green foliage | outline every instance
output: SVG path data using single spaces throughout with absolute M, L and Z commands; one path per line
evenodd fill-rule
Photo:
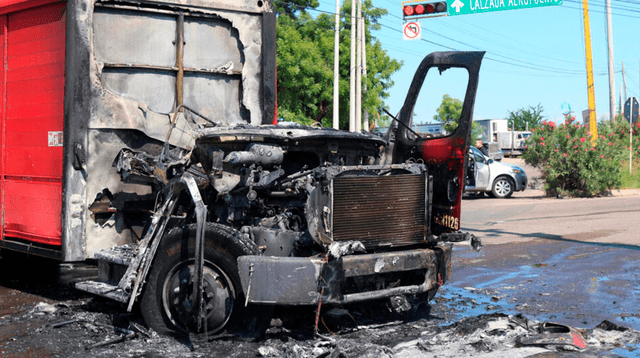
M 461 115 L 463 104 L 461 100 L 454 98 L 447 94 L 444 93 L 441 105 L 436 109 L 436 115 L 434 115 L 433 119 L 443 123 L 443 128 L 449 132 L 453 132 L 457 128 L 459 119 Z
M 628 159 L 622 161 L 621 166 L 621 183 L 622 181 L 621 188 L 640 188 L 640 158 L 634 157 L 631 172 L 629 172 L 629 163 Z
M 277 19 L 278 116 L 288 121 L 293 121 L 305 124 L 320 123 L 324 126 L 332 126 L 333 95 L 334 27 L 336 22 L 333 15 L 321 14 L 314 18 L 300 8 L 285 4 Z M 367 91 L 363 93 L 363 111 L 368 110 L 371 122 L 379 118 L 378 109 L 386 107 L 383 100 L 389 96 L 388 89 L 394 84 L 390 79 L 392 74 L 401 68 L 402 63 L 389 57 L 378 40 L 372 37 L 370 31 L 378 29 L 377 19 L 386 14 L 386 10 L 374 7 L 371 0 L 365 0 L 363 8 L 366 26 L 367 77 L 363 79 L 363 87 L 366 83 Z M 342 16 L 340 35 L 339 78 L 339 88 L 340 128 L 348 129 L 349 113 L 349 104 L 350 32 L 351 16 Z M 295 3 L 308 7 L 317 7 L 317 1 L 299 0 Z M 351 14 L 350 2 L 346 1 L 342 7 L 341 14 Z
M 278 16 L 287 16 L 291 18 L 296 18 L 300 12 L 304 12 L 305 9 L 310 8 L 316 8 L 319 4 L 317 0 L 290 0 L 286 1 L 275 1 L 276 12 Z
M 454 98 L 447 94 L 444 94 L 441 105 L 436 110 L 437 115 L 434 115 L 433 119 L 443 123 L 443 128 L 451 133 L 457 128 L 461 115 L 463 104 L 461 100 Z M 483 134 L 483 127 L 474 121 L 472 122 L 471 139 L 475 140 Z
M 527 163 L 541 169 L 546 182 L 545 189 L 548 196 L 566 195 L 573 196 L 586 196 L 601 195 L 613 188 L 619 188 L 621 184 L 621 168 L 620 164 L 622 157 L 620 138 L 623 134 L 615 131 L 615 124 L 610 126 L 602 125 L 599 129 L 599 136 L 592 147 L 592 134 L 586 126 L 571 123 L 572 119 L 568 118 L 565 123 L 558 126 L 553 122 L 543 121 L 540 127 L 532 129 L 532 136 L 528 139 L 526 149 L 523 153 L 523 157 Z
M 543 113 L 544 109 L 540 103 L 536 107 L 530 106 L 526 109 L 525 108 L 521 108 L 515 111 L 508 111 L 508 125 L 510 129 L 511 129 L 515 123 L 515 131 L 524 131 L 533 129 L 540 126 L 541 122 L 544 118 Z

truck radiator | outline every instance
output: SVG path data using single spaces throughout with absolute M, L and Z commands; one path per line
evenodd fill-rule
M 401 246 L 414 244 L 425 241 L 427 208 L 426 192 L 427 182 L 425 173 L 382 176 L 344 176 L 333 178 L 333 214 L 332 218 L 333 226 L 333 241 L 359 240 L 368 248 L 384 246 Z

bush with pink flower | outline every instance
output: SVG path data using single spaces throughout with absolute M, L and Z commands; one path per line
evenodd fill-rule
M 527 163 L 541 169 L 545 180 L 545 191 L 548 196 L 590 196 L 606 194 L 610 189 L 619 187 L 621 183 L 621 165 L 622 153 L 620 144 L 623 140 L 621 130 L 607 129 L 607 125 L 601 125 L 602 129 L 599 128 L 599 135 L 605 136 L 606 141 L 601 138 L 592 146 L 592 135 L 586 126 L 572 123 L 574 121 L 566 119 L 565 123 L 557 125 L 553 122 L 543 122 L 541 126 L 532 131 L 532 135 L 527 141 L 527 149 L 523 152 L 523 157 Z M 608 140 L 612 140 L 617 145 L 610 145 Z M 610 133 L 617 133 L 612 136 L 607 137 Z

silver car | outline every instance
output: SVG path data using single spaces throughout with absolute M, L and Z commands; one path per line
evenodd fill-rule
M 523 169 L 515 165 L 495 161 L 484 155 L 481 151 L 472 146 L 469 151 L 469 158 L 468 171 L 465 190 L 470 193 L 486 193 L 491 196 L 499 198 L 505 198 L 509 197 L 516 191 L 524 191 L 527 185 L 527 176 Z

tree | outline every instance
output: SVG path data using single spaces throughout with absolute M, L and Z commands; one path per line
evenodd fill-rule
M 459 119 L 461 115 L 463 104 L 461 100 L 455 98 L 449 97 L 451 96 L 444 93 L 442 102 L 440 106 L 436 109 L 437 114 L 433 118 L 433 119 L 443 123 L 443 128 L 449 132 L 453 132 L 457 128 Z
M 527 109 L 521 108 L 515 111 L 508 111 L 508 125 L 510 129 L 515 125 L 515 131 L 521 131 L 529 130 L 539 127 L 541 123 L 544 118 L 543 114 L 542 114 L 544 110 L 540 103 L 536 107 L 530 106 Z
M 436 110 L 437 114 L 433 118 L 433 119 L 443 123 L 443 128 L 449 132 L 453 132 L 458 127 L 459 119 L 460 119 L 463 106 L 463 102 L 459 99 L 453 98 L 449 95 L 445 93 L 441 105 Z M 471 139 L 474 140 L 480 137 L 483 132 L 482 126 L 475 122 L 472 122 L 471 135 Z
M 321 123 L 325 126 L 332 126 L 333 98 L 333 79 L 334 33 L 335 19 L 333 15 L 321 14 L 314 18 L 301 7 L 288 4 L 278 13 L 277 28 L 278 97 L 278 115 L 288 121 L 296 121 L 304 124 Z M 371 36 L 370 30 L 379 29 L 377 22 L 380 17 L 386 14 L 386 10 L 374 7 L 371 0 L 365 0 L 363 6 L 363 14 L 366 24 L 366 47 L 368 72 L 362 83 L 367 85 L 367 92 L 363 94 L 363 110 L 367 109 L 373 119 L 378 119 L 377 110 L 386 106 L 383 100 L 388 97 L 388 90 L 393 84 L 389 77 L 401 67 L 401 62 L 390 58 L 377 40 Z M 348 128 L 349 115 L 350 19 L 351 3 L 346 1 L 341 10 L 340 52 L 339 63 L 339 86 L 340 128 Z M 297 0 L 296 4 L 310 8 L 317 6 L 317 1 Z
M 305 12 L 305 9 L 310 8 L 316 8 L 319 4 L 317 0 L 290 0 L 285 2 L 283 1 L 275 1 L 276 14 L 279 16 L 285 15 L 291 18 L 297 18 L 297 14 L 301 12 Z

